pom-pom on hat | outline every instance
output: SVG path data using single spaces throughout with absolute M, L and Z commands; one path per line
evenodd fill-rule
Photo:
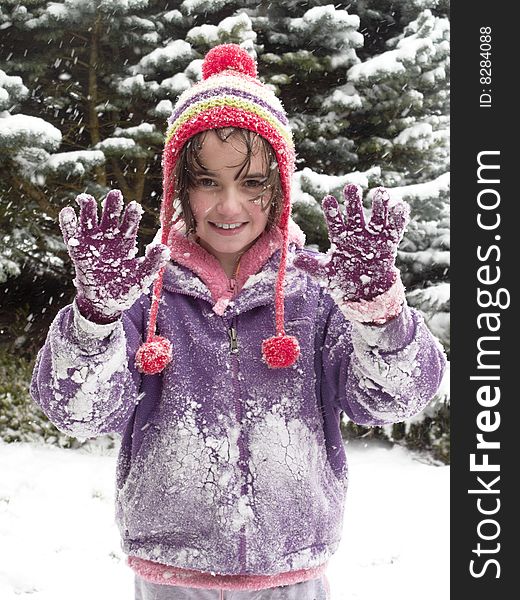
M 202 66 L 202 80 L 181 94 L 168 121 L 169 125 L 162 159 L 163 175 L 163 196 L 161 208 L 161 242 L 167 246 L 171 230 L 182 220 L 181 206 L 175 201 L 175 180 L 173 173 L 181 149 L 190 138 L 203 131 L 228 127 L 247 129 L 257 133 L 269 142 L 277 158 L 283 197 L 283 205 L 278 225 L 283 237 L 278 275 L 275 287 L 275 313 L 274 336 L 264 341 L 261 349 L 263 359 L 270 368 L 280 368 L 292 366 L 299 356 L 299 347 L 297 339 L 284 333 L 284 297 L 283 290 L 288 248 L 288 230 L 291 207 L 291 181 L 295 163 L 295 153 L 292 135 L 284 108 L 272 90 L 259 81 L 255 60 L 238 44 L 223 44 L 213 48 L 207 53 Z M 155 327 L 164 269 L 159 272 L 154 285 L 147 340 L 145 344 L 158 343 Z M 156 361 L 146 361 L 152 367 L 145 367 L 140 360 L 137 367 L 144 373 L 158 372 L 164 368 L 167 354 L 167 339 L 163 343 L 164 350 Z M 146 352 L 140 349 L 140 355 L 154 356 L 154 352 Z
M 233 44 L 225 44 L 215 47 L 207 53 L 202 66 L 202 79 L 206 80 L 213 75 L 217 75 L 222 72 L 228 70 L 233 70 L 249 76 L 253 78 L 257 78 L 257 70 L 255 60 L 240 46 Z

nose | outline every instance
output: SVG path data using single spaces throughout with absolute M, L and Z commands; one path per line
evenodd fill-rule
M 242 212 L 242 200 L 238 189 L 233 186 L 228 186 L 220 190 L 216 207 L 219 214 L 228 218 L 238 215 Z

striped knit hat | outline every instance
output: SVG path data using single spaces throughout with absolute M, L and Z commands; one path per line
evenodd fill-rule
M 270 89 L 259 81 L 255 61 L 244 49 L 235 44 L 225 44 L 214 47 L 207 53 L 202 66 L 202 81 L 194 85 L 180 96 L 170 117 L 163 156 L 163 197 L 161 209 L 162 243 L 167 245 L 171 230 L 183 219 L 180 204 L 175 202 L 175 180 L 173 172 L 182 147 L 193 136 L 200 132 L 212 129 L 228 127 L 247 129 L 257 133 L 268 141 L 274 150 L 278 164 L 283 195 L 283 206 L 278 226 L 283 236 L 280 263 L 275 289 L 275 335 L 262 343 L 262 357 L 269 367 L 276 368 L 292 366 L 299 356 L 299 344 L 295 337 L 284 335 L 284 299 L 283 288 L 288 248 L 288 228 L 291 209 L 291 178 L 294 171 L 295 151 L 288 120 L 281 102 Z M 161 269 L 155 281 L 146 343 L 138 351 L 136 362 L 139 370 L 146 373 L 156 373 L 161 371 L 171 359 L 172 351 L 170 341 L 155 335 L 157 314 L 164 269 Z

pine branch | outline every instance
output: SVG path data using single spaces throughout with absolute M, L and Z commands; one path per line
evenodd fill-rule
M 26 180 L 23 179 L 11 170 L 11 177 L 13 181 L 13 187 L 15 186 L 26 194 L 37 203 L 43 214 L 47 215 L 54 219 L 56 219 L 58 215 L 58 208 L 49 202 L 44 192 Z
M 127 200 L 132 200 L 134 195 L 132 190 L 128 184 L 125 176 L 117 160 L 115 159 L 111 159 L 111 163 L 119 188 L 123 194 L 124 198 Z
M 78 32 L 70 31 L 66 30 L 65 33 L 68 33 L 71 37 L 70 42 L 71 44 L 75 37 L 76 38 L 77 38 L 88 44 L 90 40 L 82 35 L 77 33 Z

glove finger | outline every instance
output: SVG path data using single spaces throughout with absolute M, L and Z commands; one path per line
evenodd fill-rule
M 322 206 L 328 228 L 330 240 L 332 241 L 340 236 L 345 230 L 345 225 L 343 217 L 341 213 L 339 205 L 335 197 L 331 195 L 327 195 L 322 202 Z
M 75 211 L 72 207 L 65 207 L 60 211 L 59 216 L 59 223 L 65 244 L 69 247 L 69 240 L 76 240 L 77 228 L 77 219 Z
M 98 226 L 97 208 L 97 204 L 94 198 L 88 194 L 80 194 L 75 199 L 80 208 L 79 223 L 82 230 L 91 230 Z
M 125 240 L 129 240 L 130 242 L 134 242 L 137 235 L 139 224 L 144 211 L 142 207 L 139 203 L 133 201 L 128 204 L 125 210 L 121 224 L 120 229 L 121 234 Z
M 153 279 L 160 269 L 166 265 L 170 257 L 170 252 L 167 246 L 160 244 L 155 244 L 153 245 L 148 245 L 146 249 L 145 257 L 141 259 L 138 269 L 139 278 L 143 281 Z
M 372 211 L 370 220 L 368 226 L 369 229 L 374 232 L 378 232 L 382 231 L 386 223 L 388 213 L 389 199 L 390 201 L 389 195 L 386 189 L 382 187 L 378 187 L 375 192 L 372 203 Z
M 399 241 L 402 237 L 409 219 L 410 208 L 408 204 L 404 202 L 399 202 L 389 207 L 388 216 L 388 230 L 391 238 L 395 241 Z
M 124 204 L 122 194 L 120 190 L 111 190 L 102 202 L 102 206 L 103 210 L 100 224 L 100 228 L 104 231 L 111 229 L 117 229 L 119 225 L 119 220 Z
M 360 187 L 354 184 L 347 184 L 344 188 L 343 192 L 345 200 L 345 207 L 347 219 L 347 226 L 349 230 L 365 227 L 365 220 L 364 216 L 361 191 Z
M 327 267 L 329 262 L 325 263 L 317 258 L 306 254 L 299 254 L 295 259 L 293 263 L 295 267 L 305 272 L 314 277 L 319 278 L 326 278 L 328 273 Z

